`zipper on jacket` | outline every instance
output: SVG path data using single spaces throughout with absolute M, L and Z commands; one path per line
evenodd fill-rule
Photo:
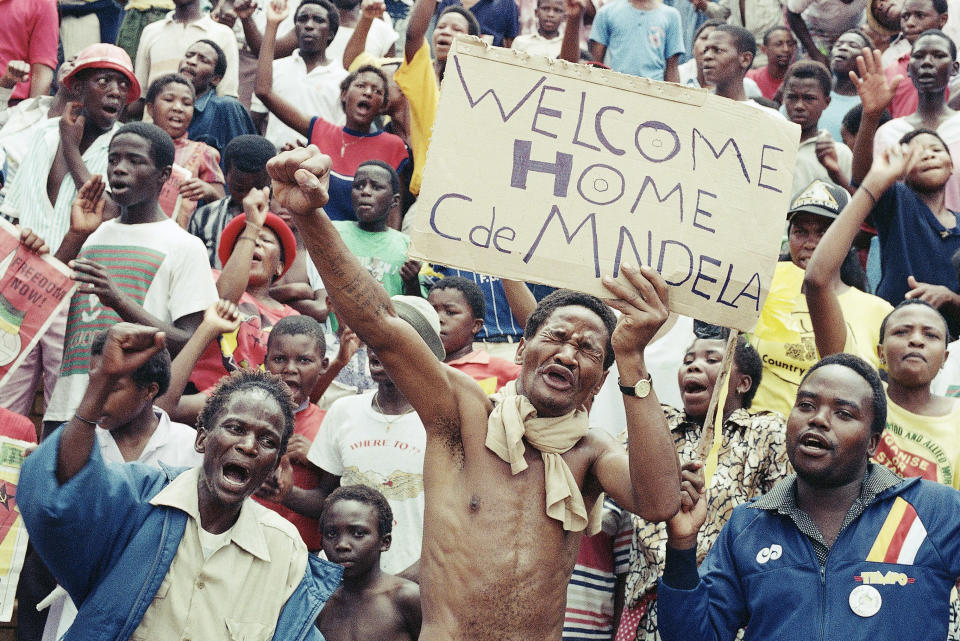
M 826 594 L 825 571 L 826 560 L 825 559 L 824 564 L 820 565 L 819 572 L 820 584 L 820 595 L 821 599 L 820 610 L 820 630 L 819 639 L 823 641 L 825 633 L 826 607 Z

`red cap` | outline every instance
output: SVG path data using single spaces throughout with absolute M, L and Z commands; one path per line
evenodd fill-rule
M 280 242 L 283 252 L 284 265 L 281 276 L 287 272 L 293 264 L 296 257 L 296 238 L 287 224 L 278 215 L 268 212 L 264 224 L 276 234 Z M 221 264 L 225 265 L 230 257 L 237 239 L 246 225 L 246 217 L 242 213 L 234 218 L 224 229 L 219 239 L 218 254 Z
M 130 84 L 126 102 L 131 103 L 135 101 L 140 97 L 141 89 L 138 81 L 133 71 L 133 64 L 127 52 L 121 48 L 110 44 L 97 43 L 87 47 L 80 52 L 73 61 L 74 67 L 64 79 L 64 84 L 69 85 L 79 72 L 88 69 L 110 69 L 120 72 L 126 77 Z

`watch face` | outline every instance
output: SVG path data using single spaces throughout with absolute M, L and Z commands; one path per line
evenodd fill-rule
M 640 398 L 644 398 L 650 394 L 651 388 L 651 383 L 649 379 L 640 379 L 636 384 L 634 388 L 635 395 Z

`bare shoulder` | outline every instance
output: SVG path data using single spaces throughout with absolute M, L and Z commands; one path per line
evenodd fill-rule
M 592 427 L 587 433 L 577 446 L 584 448 L 584 455 L 590 457 L 593 462 L 610 455 L 626 455 L 626 448 L 607 432 L 601 428 Z
M 388 589 L 391 601 L 396 611 L 404 621 L 406 627 L 414 633 L 410 636 L 418 636 L 422 618 L 420 591 L 419 585 L 401 577 L 390 575 L 391 585 Z

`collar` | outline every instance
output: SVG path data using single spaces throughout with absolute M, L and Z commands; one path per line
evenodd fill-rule
M 811 145 L 815 146 L 820 136 L 826 130 L 818 129 L 817 135 L 811 137 L 806 140 L 800 142 L 799 145 L 801 147 Z
M 770 491 L 748 505 L 748 508 L 763 509 L 774 511 L 788 515 L 799 510 L 796 501 L 797 474 L 793 474 L 779 482 Z M 867 506 L 875 500 L 877 496 L 886 490 L 901 483 L 903 479 L 884 466 L 872 463 L 868 463 L 867 473 L 862 484 L 859 498 L 863 506 Z
M 197 466 L 182 473 L 150 500 L 150 505 L 171 507 L 185 512 L 196 521 L 197 527 L 201 527 L 198 503 L 198 485 L 202 468 Z M 248 553 L 267 562 L 271 560 L 263 532 L 255 511 L 257 507 L 250 498 L 242 502 L 240 513 L 236 522 L 230 530 L 230 540 Z
M 491 358 L 488 352 L 484 350 L 477 349 L 455 360 L 447 362 L 447 365 L 478 364 L 489 364 Z
M 204 110 L 212 99 L 216 92 L 214 87 L 210 87 L 203 95 L 196 98 L 193 105 L 195 111 L 204 111 Z
M 203 30 L 205 30 L 201 23 L 208 21 L 212 23 L 213 21 L 209 14 L 204 14 L 197 20 L 190 22 L 178 22 L 174 20 L 174 15 L 175 11 L 172 10 L 167 14 L 163 20 L 164 24 L 174 24 L 183 25 L 184 28 L 195 26 Z

